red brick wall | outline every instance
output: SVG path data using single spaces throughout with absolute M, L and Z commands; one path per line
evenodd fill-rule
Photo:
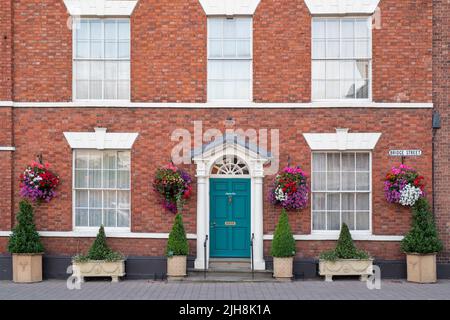
M 450 66 L 449 62 L 450 50 L 449 46 L 450 40 L 450 20 L 449 16 L 450 8 L 450 2 L 447 0 L 434 0 L 434 45 L 433 51 L 434 59 L 434 100 L 435 110 L 440 113 L 442 122 L 442 129 L 436 130 L 435 145 L 435 214 L 440 236 L 444 243 L 445 249 L 443 253 L 438 256 L 438 260 L 442 262 L 450 262 L 450 190 L 449 184 L 450 176 L 450 103 L 449 95 L 450 91 Z
M 42 102 L 61 101 L 70 101 L 72 93 L 72 32 L 67 26 L 68 15 L 63 0 L 14 0 L 14 17 L 13 21 L 14 35 L 14 101 L 38 101 Z
M 381 14 L 381 29 L 373 31 L 373 100 L 379 102 L 432 102 L 432 0 L 399 1 L 395 0 L 381 0 L 380 4 Z
M 0 3 L 0 101 L 11 101 L 12 99 L 12 38 L 12 25 L 11 21 L 12 17 L 12 9 L 11 0 L 1 0 Z
M 341 109 L 337 117 L 335 109 L 253 109 L 248 111 L 224 109 L 201 110 L 195 109 L 126 109 L 16 108 L 14 116 L 14 131 L 17 150 L 14 154 L 14 178 L 18 177 L 25 166 L 37 154 L 42 152 L 45 161 L 49 161 L 62 179 L 58 198 L 47 204 L 40 205 L 36 210 L 36 222 L 39 230 L 72 231 L 72 153 L 63 135 L 63 131 L 93 131 L 93 127 L 106 127 L 111 132 L 140 132 L 132 151 L 132 232 L 170 232 L 174 215 L 164 212 L 151 188 L 152 181 L 156 168 L 169 160 L 172 147 L 176 144 L 170 141 L 170 135 L 175 128 L 185 128 L 193 132 L 192 120 L 203 120 L 203 129 L 217 128 L 224 131 L 224 120 L 231 115 L 236 121 L 236 129 L 263 128 L 280 130 L 280 157 L 283 167 L 289 155 L 293 165 L 300 165 L 310 172 L 310 151 L 302 134 L 308 132 L 333 132 L 336 127 L 348 127 L 353 132 L 383 132 L 382 136 L 373 154 L 373 232 L 379 235 L 402 235 L 409 229 L 410 215 L 408 210 L 385 203 L 383 191 L 383 180 L 385 173 L 399 160 L 388 157 L 388 149 L 416 148 L 423 150 L 423 157 L 408 159 L 407 163 L 416 167 L 427 177 L 431 177 L 431 109 L 370 109 L 363 112 L 359 109 Z M 294 232 L 298 234 L 309 234 L 311 222 L 310 208 L 298 213 L 294 212 L 290 216 Z M 187 232 L 196 234 L 196 192 L 183 213 Z M 273 232 L 280 211 L 265 200 L 264 229 L 266 234 Z M 14 179 L 15 209 L 18 205 L 18 180 Z M 265 180 L 265 195 L 273 178 L 268 176 Z M 195 165 L 184 166 L 194 176 Z M 149 243 L 149 240 L 136 240 Z M 427 191 L 431 193 L 431 184 Z
M 207 67 L 206 48 L 206 16 L 197 0 L 140 0 L 131 19 L 132 40 L 131 47 L 131 75 L 132 101 L 175 102 L 202 102 L 206 100 L 206 71 Z M 411 0 L 407 1 L 381 0 L 382 28 L 373 32 L 373 100 L 379 102 L 431 102 L 432 76 L 431 68 L 432 30 L 432 11 L 431 0 Z M 70 101 L 72 96 L 72 44 L 71 31 L 67 27 L 68 16 L 62 0 L 16 0 L 14 4 L 14 81 L 15 101 Z M 254 100 L 260 102 L 310 102 L 311 18 L 303 0 L 264 0 L 257 9 L 254 18 Z

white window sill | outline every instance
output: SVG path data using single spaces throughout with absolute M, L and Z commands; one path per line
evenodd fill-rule
M 352 239 L 356 241 L 375 241 L 398 242 L 402 240 L 404 236 L 378 235 L 374 235 L 370 233 L 352 233 Z M 294 235 L 295 240 L 300 241 L 334 241 L 339 239 L 339 233 L 314 233 L 307 235 Z M 273 235 L 264 235 L 264 240 L 273 240 Z

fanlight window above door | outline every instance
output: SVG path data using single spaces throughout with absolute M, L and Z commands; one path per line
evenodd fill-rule
M 233 156 L 225 156 L 218 160 L 213 166 L 211 174 L 214 175 L 250 175 L 249 169 L 246 163 L 237 157 Z

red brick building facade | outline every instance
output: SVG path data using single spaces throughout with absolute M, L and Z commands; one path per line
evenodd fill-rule
M 129 99 L 115 101 L 76 99 L 75 40 L 70 20 L 71 15 L 83 18 L 83 10 L 77 11 L 70 6 L 84 1 L 44 0 L 40 1 L 2 0 L 0 16 L 0 120 L 0 167 L 3 174 L 2 192 L 0 196 L 0 253 L 6 253 L 7 236 L 14 225 L 19 200 L 19 176 L 29 162 L 41 153 L 61 178 L 57 199 L 36 207 L 35 216 L 37 227 L 42 234 L 47 255 L 68 257 L 88 249 L 96 232 L 77 230 L 74 215 L 74 151 L 64 133 L 93 133 L 95 128 L 107 128 L 107 133 L 137 133 L 138 137 L 131 148 L 130 223 L 127 230 L 115 235 L 113 230 L 106 231 L 112 247 L 131 257 L 163 257 L 167 239 L 174 217 L 162 208 L 151 186 L 157 168 L 167 163 L 177 142 L 170 139 L 173 131 L 179 128 L 194 132 L 194 121 L 202 121 L 203 129 L 279 130 L 279 149 L 280 169 L 288 163 L 299 166 L 312 175 L 312 149 L 304 134 L 336 133 L 336 128 L 348 128 L 350 133 L 382 133 L 370 152 L 370 230 L 363 234 L 354 233 L 358 246 L 367 250 L 376 260 L 399 262 L 405 260 L 400 248 L 400 240 L 410 227 L 410 210 L 386 202 L 383 191 L 385 174 L 401 159 L 389 156 L 389 150 L 422 149 L 421 157 L 408 157 L 405 163 L 416 168 L 427 178 L 427 198 L 434 201 L 439 229 L 446 246 L 440 262 L 449 262 L 449 206 L 445 183 L 448 170 L 448 86 L 448 65 L 444 68 L 448 54 L 448 1 L 415 0 L 401 1 L 390 0 L 368 1 L 375 6 L 368 8 L 354 6 L 354 11 L 335 13 L 341 29 L 340 42 L 344 43 L 345 18 L 377 16 L 369 35 L 368 90 L 367 99 L 315 99 L 313 79 L 313 19 L 323 17 L 311 0 L 272 0 L 250 1 L 249 7 L 227 7 L 222 15 L 207 7 L 212 1 L 139 0 L 130 12 Z M 209 16 L 241 17 L 252 16 L 250 98 L 246 101 L 218 101 L 210 99 L 208 71 L 211 58 Z M 313 229 L 311 202 L 307 209 L 290 214 L 290 221 L 297 238 L 297 257 L 298 261 L 316 259 L 321 252 L 334 246 L 336 233 L 316 233 Z M 280 210 L 269 203 L 267 195 L 274 174 L 263 176 L 262 234 L 264 258 L 270 257 L 270 242 Z M 197 241 L 201 241 L 197 214 L 199 207 L 197 179 L 194 179 L 194 192 L 184 212 L 185 226 L 190 238 L 191 255 L 199 259 Z M 432 126 L 433 96 L 436 109 L 442 116 L 443 128 L 437 132 L 435 143 L 435 181 L 433 185 L 433 130 Z M 193 162 L 182 166 L 193 176 L 198 175 L 199 169 Z M 326 86 L 325 92 L 332 92 L 327 82 L 340 81 L 327 79 L 316 83 Z M 109 19 L 106 8 L 95 19 Z M 327 50 L 332 50 L 332 40 L 327 39 Z M 334 32 L 331 27 L 325 31 L 327 38 Z M 357 33 L 357 22 L 353 23 L 352 32 Z M 356 151 L 345 148 L 331 152 Z M 355 38 L 355 48 L 363 41 Z M 433 87 L 433 56 L 435 61 Z M 433 13 L 435 17 L 433 43 Z M 323 26 L 334 26 L 332 21 Z

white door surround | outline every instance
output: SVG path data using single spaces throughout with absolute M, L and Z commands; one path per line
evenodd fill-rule
M 212 175 L 212 170 L 217 161 L 227 157 L 236 157 L 246 164 L 250 173 L 241 177 L 250 177 L 251 181 L 251 234 L 254 234 L 254 244 L 253 248 L 254 256 L 254 270 L 265 270 L 265 265 L 263 247 L 264 238 L 263 229 L 263 189 L 264 165 L 270 161 L 270 155 L 266 152 L 251 147 L 235 135 L 229 135 L 224 137 L 219 141 L 215 141 L 198 152 L 193 151 L 193 161 L 196 165 L 197 189 L 197 255 L 195 261 L 195 269 L 204 269 L 206 260 L 207 269 L 209 265 L 209 242 L 207 246 L 206 258 L 204 251 L 204 244 L 207 234 L 209 238 L 209 219 L 210 215 L 209 208 L 209 179 Z M 237 178 L 240 175 L 224 175 L 223 177 Z

